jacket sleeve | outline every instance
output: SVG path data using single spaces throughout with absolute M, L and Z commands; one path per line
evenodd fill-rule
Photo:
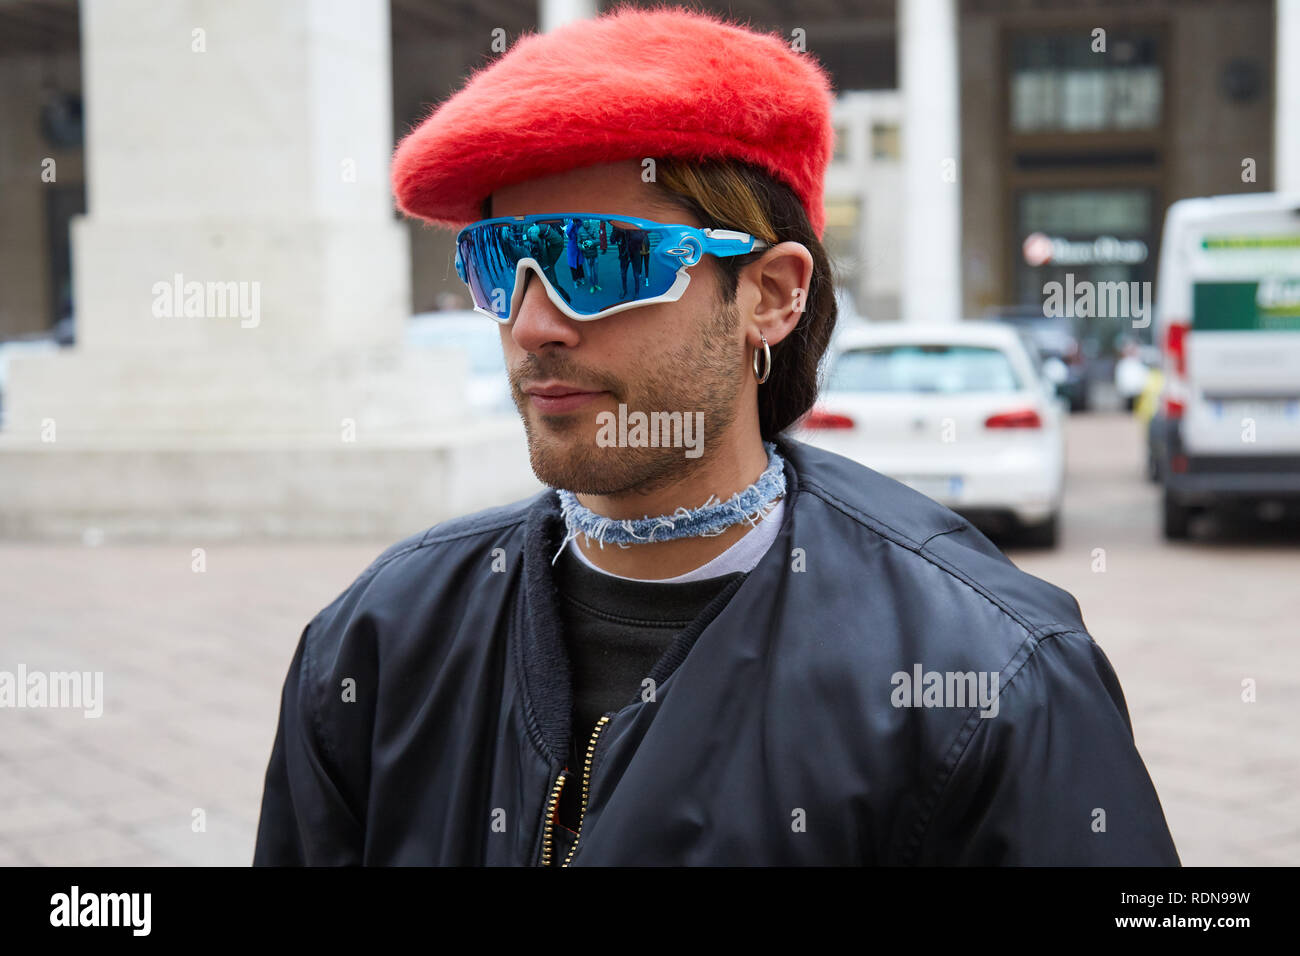
M 1019 668 L 1004 672 L 993 717 L 972 716 L 956 739 L 948 765 L 952 767 L 925 832 L 917 862 L 934 865 L 1037 865 L 1176 866 L 1180 864 L 1155 788 L 1136 748 L 1121 687 L 1104 653 L 1086 633 L 1073 631 L 1040 638 Z
M 257 866 L 330 865 L 358 865 L 363 861 L 364 827 L 347 802 L 322 735 L 310 665 L 309 625 L 303 632 L 284 683 L 278 727 L 266 775 L 253 862 Z

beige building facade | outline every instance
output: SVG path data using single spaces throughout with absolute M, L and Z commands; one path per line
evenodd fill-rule
M 1021 255 L 1026 235 L 1058 228 L 1076 243 L 1109 226 L 1150 246 L 1144 265 L 1110 273 L 1147 279 L 1153 271 L 1162 211 L 1178 198 L 1275 188 L 1276 20 L 1279 0 L 1152 0 L 1123 4 L 1104 0 L 951 0 L 959 55 L 947 79 L 935 68 L 935 83 L 956 83 L 960 121 L 955 191 L 959 195 L 960 309 L 968 316 L 1021 304 L 1037 277 Z M 85 207 L 79 12 L 74 0 L 4 0 L 0 7 L 0 118 L 5 147 L 0 154 L 0 340 L 43 332 L 74 308 L 69 224 Z M 843 283 L 868 318 L 890 320 L 902 316 L 903 153 L 906 126 L 929 117 L 904 117 L 897 50 L 903 43 L 896 3 L 867 0 L 806 6 L 757 0 L 724 5 L 731 13 L 787 35 L 827 63 L 841 95 L 835 118 L 841 141 L 827 183 L 828 243 Z M 547 4 L 509 0 L 473 5 L 473 14 L 424 0 L 391 0 L 392 125 L 395 139 L 524 31 L 538 29 Z M 451 236 L 409 223 L 411 311 L 427 311 L 463 292 L 452 268 Z M 1098 222 L 1079 221 L 1078 210 L 1093 206 Z M 934 187 L 945 185 L 936 155 Z

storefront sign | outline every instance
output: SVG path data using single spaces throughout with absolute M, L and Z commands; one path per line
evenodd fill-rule
M 1120 239 L 1114 236 L 1104 235 L 1091 240 L 1076 241 L 1035 232 L 1026 237 L 1022 246 L 1022 253 L 1027 264 L 1034 267 L 1050 264 L 1066 266 L 1083 265 L 1125 264 L 1130 265 L 1145 262 L 1148 256 L 1148 248 L 1145 242 L 1135 239 Z

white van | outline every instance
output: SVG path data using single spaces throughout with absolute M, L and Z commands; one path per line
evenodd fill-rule
M 1254 507 L 1267 504 L 1274 510 L 1300 505 L 1300 195 L 1244 194 L 1180 200 L 1171 205 L 1166 216 L 1158 268 L 1155 339 L 1162 347 L 1165 371 L 1162 405 L 1165 427 L 1162 456 L 1164 533 L 1168 539 L 1187 538 L 1190 518 L 1197 510 L 1226 505 Z

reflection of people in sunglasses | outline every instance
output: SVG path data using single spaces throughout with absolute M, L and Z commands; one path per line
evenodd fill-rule
M 601 251 L 603 228 L 603 221 L 589 220 L 582 220 L 578 230 L 578 242 L 586 263 L 585 271 L 589 280 L 589 292 L 600 291 L 601 287 L 598 283 L 598 267 L 597 258 Z
M 643 252 L 647 249 L 646 236 L 644 230 L 633 228 L 621 229 L 616 229 L 616 242 L 618 246 L 622 287 L 622 295 L 627 296 L 627 276 L 629 265 L 631 268 L 634 286 L 640 284 L 643 273 L 647 267 Z
M 513 261 L 514 249 L 513 234 L 510 225 L 503 225 L 496 231 L 495 240 L 497 249 L 498 261 L 504 267 L 508 267 L 509 263 Z
M 575 219 L 567 220 L 564 228 L 567 241 L 566 246 L 568 263 L 575 288 L 582 286 L 585 274 L 582 264 L 582 256 L 578 242 L 578 225 Z
M 571 298 L 560 282 L 554 268 L 565 247 L 565 239 L 559 227 L 552 223 L 534 223 L 528 230 L 527 234 L 531 253 L 541 266 L 545 276 L 567 301 Z
M 645 286 L 650 286 L 650 244 L 649 237 L 644 230 L 637 230 L 640 238 L 639 253 L 639 257 L 641 264 L 641 273 L 643 280 Z
M 626 229 L 615 227 L 614 232 L 614 241 L 618 254 L 621 285 L 621 297 L 626 298 L 628 294 L 627 282 L 628 272 L 632 257 L 628 244 L 629 238 L 629 233 Z
M 516 224 L 511 224 L 506 227 L 507 247 L 509 253 L 508 262 L 516 262 L 519 258 L 529 255 L 529 248 L 523 227 Z

